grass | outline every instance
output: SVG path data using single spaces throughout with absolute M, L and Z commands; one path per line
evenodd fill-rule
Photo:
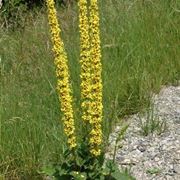
M 143 136 L 148 136 L 150 134 L 155 134 L 160 135 L 167 130 L 167 124 L 166 120 L 164 120 L 160 119 L 158 115 L 154 113 L 154 107 L 148 107 L 150 108 L 146 110 L 145 114 L 138 115 L 140 122 L 141 129 L 140 132 Z M 143 116 L 145 117 L 140 117 Z
M 0 80 L 1 86 L 0 127 L 0 174 L 15 179 L 38 179 L 36 172 L 44 163 L 60 161 L 62 149 L 66 146 L 60 116 L 59 103 L 56 92 L 56 80 L 53 61 L 47 17 L 46 12 L 40 11 L 35 18 L 29 19 L 27 25 L 22 29 L 18 29 L 14 31 L 3 29 L 0 30 Z M 180 39 L 180 27 L 179 10 L 180 4 L 177 0 L 171 1 L 157 0 L 146 1 L 140 0 L 134 1 L 110 0 L 105 3 L 101 0 L 100 2 L 101 18 L 101 30 L 103 62 L 104 104 L 104 119 L 103 128 L 104 136 L 107 137 L 111 131 L 113 126 L 125 115 L 136 113 L 149 106 L 149 99 L 152 92 L 158 92 L 161 86 L 172 83 L 176 85 L 180 77 L 180 66 L 179 62 L 180 56 Z M 78 17 L 76 7 L 64 10 L 59 8 L 59 17 L 63 32 L 63 37 L 68 54 L 72 80 L 72 86 L 74 91 L 74 95 L 77 124 L 80 130 L 79 110 L 79 105 L 80 93 L 79 86 L 80 82 L 79 77 L 79 48 Z
M 161 169 L 154 167 L 152 168 L 147 170 L 146 173 L 153 175 L 154 173 L 156 175 L 160 173 L 161 171 Z

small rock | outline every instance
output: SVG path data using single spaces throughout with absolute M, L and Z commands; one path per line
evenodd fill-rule
M 162 89 L 158 95 L 153 95 L 154 109 L 154 113 L 155 117 L 159 117 L 159 119 L 165 121 L 167 125 L 167 130 L 160 135 L 158 135 L 155 133 L 147 136 L 143 136 L 138 132 L 142 129 L 139 124 L 139 118 L 138 114 L 132 116 L 126 119 L 129 122 L 131 122 L 128 128 L 124 140 L 120 143 L 124 144 L 122 148 L 117 149 L 117 153 L 116 160 L 119 163 L 120 167 L 130 168 L 132 175 L 136 177 L 137 180 L 180 180 L 180 117 L 180 86 L 176 87 L 170 86 Z M 115 131 L 110 137 L 111 146 L 113 147 L 113 145 L 118 134 L 118 132 L 122 127 L 118 126 Z M 154 168 L 157 168 L 162 170 L 159 173 L 153 173 L 153 167 Z M 112 158 L 113 153 L 107 152 L 109 155 L 105 157 Z M 145 174 L 148 169 L 151 169 L 152 173 Z M 145 116 L 141 118 L 145 123 L 146 119 Z M 109 148 L 111 152 L 115 148 Z M 156 172 L 156 169 L 154 169 L 154 172 Z
M 180 164 L 175 164 L 174 167 L 174 171 L 178 174 L 180 174 Z
M 141 152 L 147 151 L 146 150 L 146 146 L 141 146 L 143 145 L 137 147 L 137 149 Z

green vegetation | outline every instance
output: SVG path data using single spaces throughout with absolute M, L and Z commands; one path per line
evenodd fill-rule
M 157 114 L 154 113 L 154 107 L 149 107 L 148 110 L 145 111 L 145 114 L 139 115 L 138 114 L 141 126 L 141 130 L 140 130 L 142 135 L 147 136 L 150 134 L 154 134 L 155 133 L 159 135 L 166 131 L 167 129 L 167 124 L 165 120 L 160 119 L 157 115 Z M 143 115 L 144 115 L 144 117 L 140 117 Z
M 155 167 L 151 167 L 153 168 L 147 170 L 146 173 L 151 174 L 159 174 L 161 171 L 161 169 Z
M 56 92 L 56 79 L 50 40 L 47 16 L 44 9 L 34 14 L 30 11 L 24 27 L 13 31 L 5 29 L 0 29 L 0 85 L 1 89 L 0 124 L 0 176 L 13 177 L 13 179 L 29 179 L 39 179 L 37 172 L 42 166 L 48 162 L 61 162 L 63 149 L 65 149 L 65 138 L 63 134 L 63 129 L 60 118 L 60 110 L 58 98 Z M 104 137 L 106 140 L 112 128 L 124 115 L 135 113 L 144 109 L 148 108 L 150 95 L 153 92 L 158 92 L 162 84 L 172 83 L 176 85 L 180 77 L 180 65 L 179 61 L 180 57 L 179 39 L 180 35 L 180 22 L 179 15 L 180 3 L 176 0 L 158 0 L 146 1 L 142 0 L 134 1 L 112 0 L 105 2 L 100 0 L 101 20 L 101 30 L 103 62 L 104 104 L 104 122 L 103 127 Z M 75 109 L 76 113 L 80 111 L 79 68 L 79 38 L 77 18 L 77 8 L 74 7 L 66 9 L 59 8 L 59 16 L 66 48 L 70 61 L 72 82 L 75 98 L 75 102 L 79 108 Z M 80 128 L 82 123 L 79 121 L 76 125 Z

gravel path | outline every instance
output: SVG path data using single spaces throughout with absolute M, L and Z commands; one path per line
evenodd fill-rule
M 169 87 L 165 87 L 161 90 L 159 94 L 153 97 L 154 106 L 153 115 L 153 119 L 161 122 L 165 122 L 166 126 L 165 131 L 160 134 L 154 133 L 147 136 L 142 136 L 141 132 L 141 122 L 147 121 L 147 114 L 140 118 L 138 114 L 132 116 L 127 119 L 130 124 L 127 130 L 124 138 L 118 145 L 122 145 L 122 147 L 117 149 L 116 160 L 121 168 L 125 167 L 129 168 L 130 172 L 135 176 L 137 180 L 180 180 L 180 86 L 175 87 L 171 86 Z M 111 145 L 107 154 L 106 155 L 107 158 L 112 158 L 112 154 L 116 138 L 121 128 L 119 125 L 115 129 L 114 133 L 112 133 L 109 140 Z

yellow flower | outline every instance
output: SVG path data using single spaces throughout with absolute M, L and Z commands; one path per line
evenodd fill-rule
M 73 114 L 72 103 L 72 99 L 69 78 L 70 78 L 68 70 L 68 67 L 67 62 L 68 64 L 67 56 L 65 51 L 63 42 L 60 37 L 60 33 L 61 31 L 58 23 L 56 10 L 54 6 L 54 0 L 46 0 L 48 9 L 48 16 L 51 33 L 51 37 L 53 44 L 53 50 L 55 58 L 54 62 L 56 66 L 57 85 L 57 89 L 59 97 L 61 104 L 61 110 L 63 113 L 64 131 L 67 136 L 70 149 L 76 147 L 76 142 L 75 131 Z
M 99 21 L 98 3 L 97 0 L 91 0 L 90 3 L 90 40 L 91 44 L 90 49 L 90 55 L 92 66 L 91 79 L 92 77 L 92 84 L 91 88 L 92 92 L 92 98 L 93 102 L 91 104 L 91 111 L 92 109 L 90 123 L 92 127 L 92 129 L 90 133 L 90 138 L 89 143 L 90 141 L 91 148 L 90 152 L 95 156 L 97 156 L 101 154 L 100 146 L 102 142 L 102 129 L 101 125 L 102 121 L 102 112 L 103 108 L 102 101 L 102 79 L 101 74 L 102 72 L 101 57 L 100 38 Z
M 80 39 L 80 47 L 81 51 L 80 55 L 81 73 L 81 95 L 82 101 L 81 106 L 83 111 L 82 114 L 82 119 L 87 122 L 91 125 L 90 137 L 89 142 L 91 147 L 90 152 L 95 156 L 100 155 L 101 151 L 100 146 L 102 142 L 102 129 L 101 125 L 102 121 L 102 111 L 103 107 L 102 102 L 102 81 L 101 74 L 102 70 L 101 59 L 100 38 L 99 25 L 99 17 L 97 0 L 90 0 L 90 5 L 89 20 L 88 15 L 87 0 L 79 0 L 79 17 Z M 53 45 L 53 49 L 55 56 L 56 73 L 58 80 L 57 84 L 57 88 L 59 96 L 61 103 L 61 110 L 63 113 L 64 130 L 68 138 L 68 143 L 70 148 L 74 148 L 76 145 L 75 131 L 73 114 L 72 105 L 72 99 L 70 86 L 69 79 L 69 75 L 67 61 L 67 57 L 66 53 L 64 49 L 64 45 L 60 37 L 60 30 L 57 19 L 56 15 L 56 11 L 54 7 L 54 0 L 47 0 L 49 23 L 50 25 Z
M 81 72 L 81 76 L 80 74 L 81 80 L 81 97 L 82 101 L 81 105 L 82 109 L 82 119 L 87 122 L 90 118 L 90 110 L 89 112 L 92 97 L 91 96 L 91 68 L 90 55 L 89 28 L 89 22 L 87 14 L 88 14 L 87 4 L 87 0 L 79 0 L 78 7 L 79 5 L 79 21 L 80 39 L 80 56 Z
M 101 154 L 101 150 L 100 149 L 96 149 L 94 148 L 90 150 L 91 154 L 93 154 L 95 156 L 99 156 Z
M 102 108 L 103 110 L 102 101 L 102 86 L 101 73 L 102 69 L 101 60 L 100 37 L 99 32 L 99 20 L 98 7 L 97 0 L 90 0 L 90 6 L 89 10 L 90 10 L 89 14 L 90 16 L 88 20 L 88 15 L 87 0 L 79 0 L 79 21 L 80 35 L 81 51 L 80 55 L 81 73 L 81 95 L 82 101 L 81 106 L 83 111 L 82 115 L 82 119 L 88 122 L 91 126 L 90 138 L 89 141 L 91 148 L 90 152 L 95 156 L 97 156 L 101 154 L 100 146 L 102 142 L 102 129 L 101 125 L 102 121 Z

